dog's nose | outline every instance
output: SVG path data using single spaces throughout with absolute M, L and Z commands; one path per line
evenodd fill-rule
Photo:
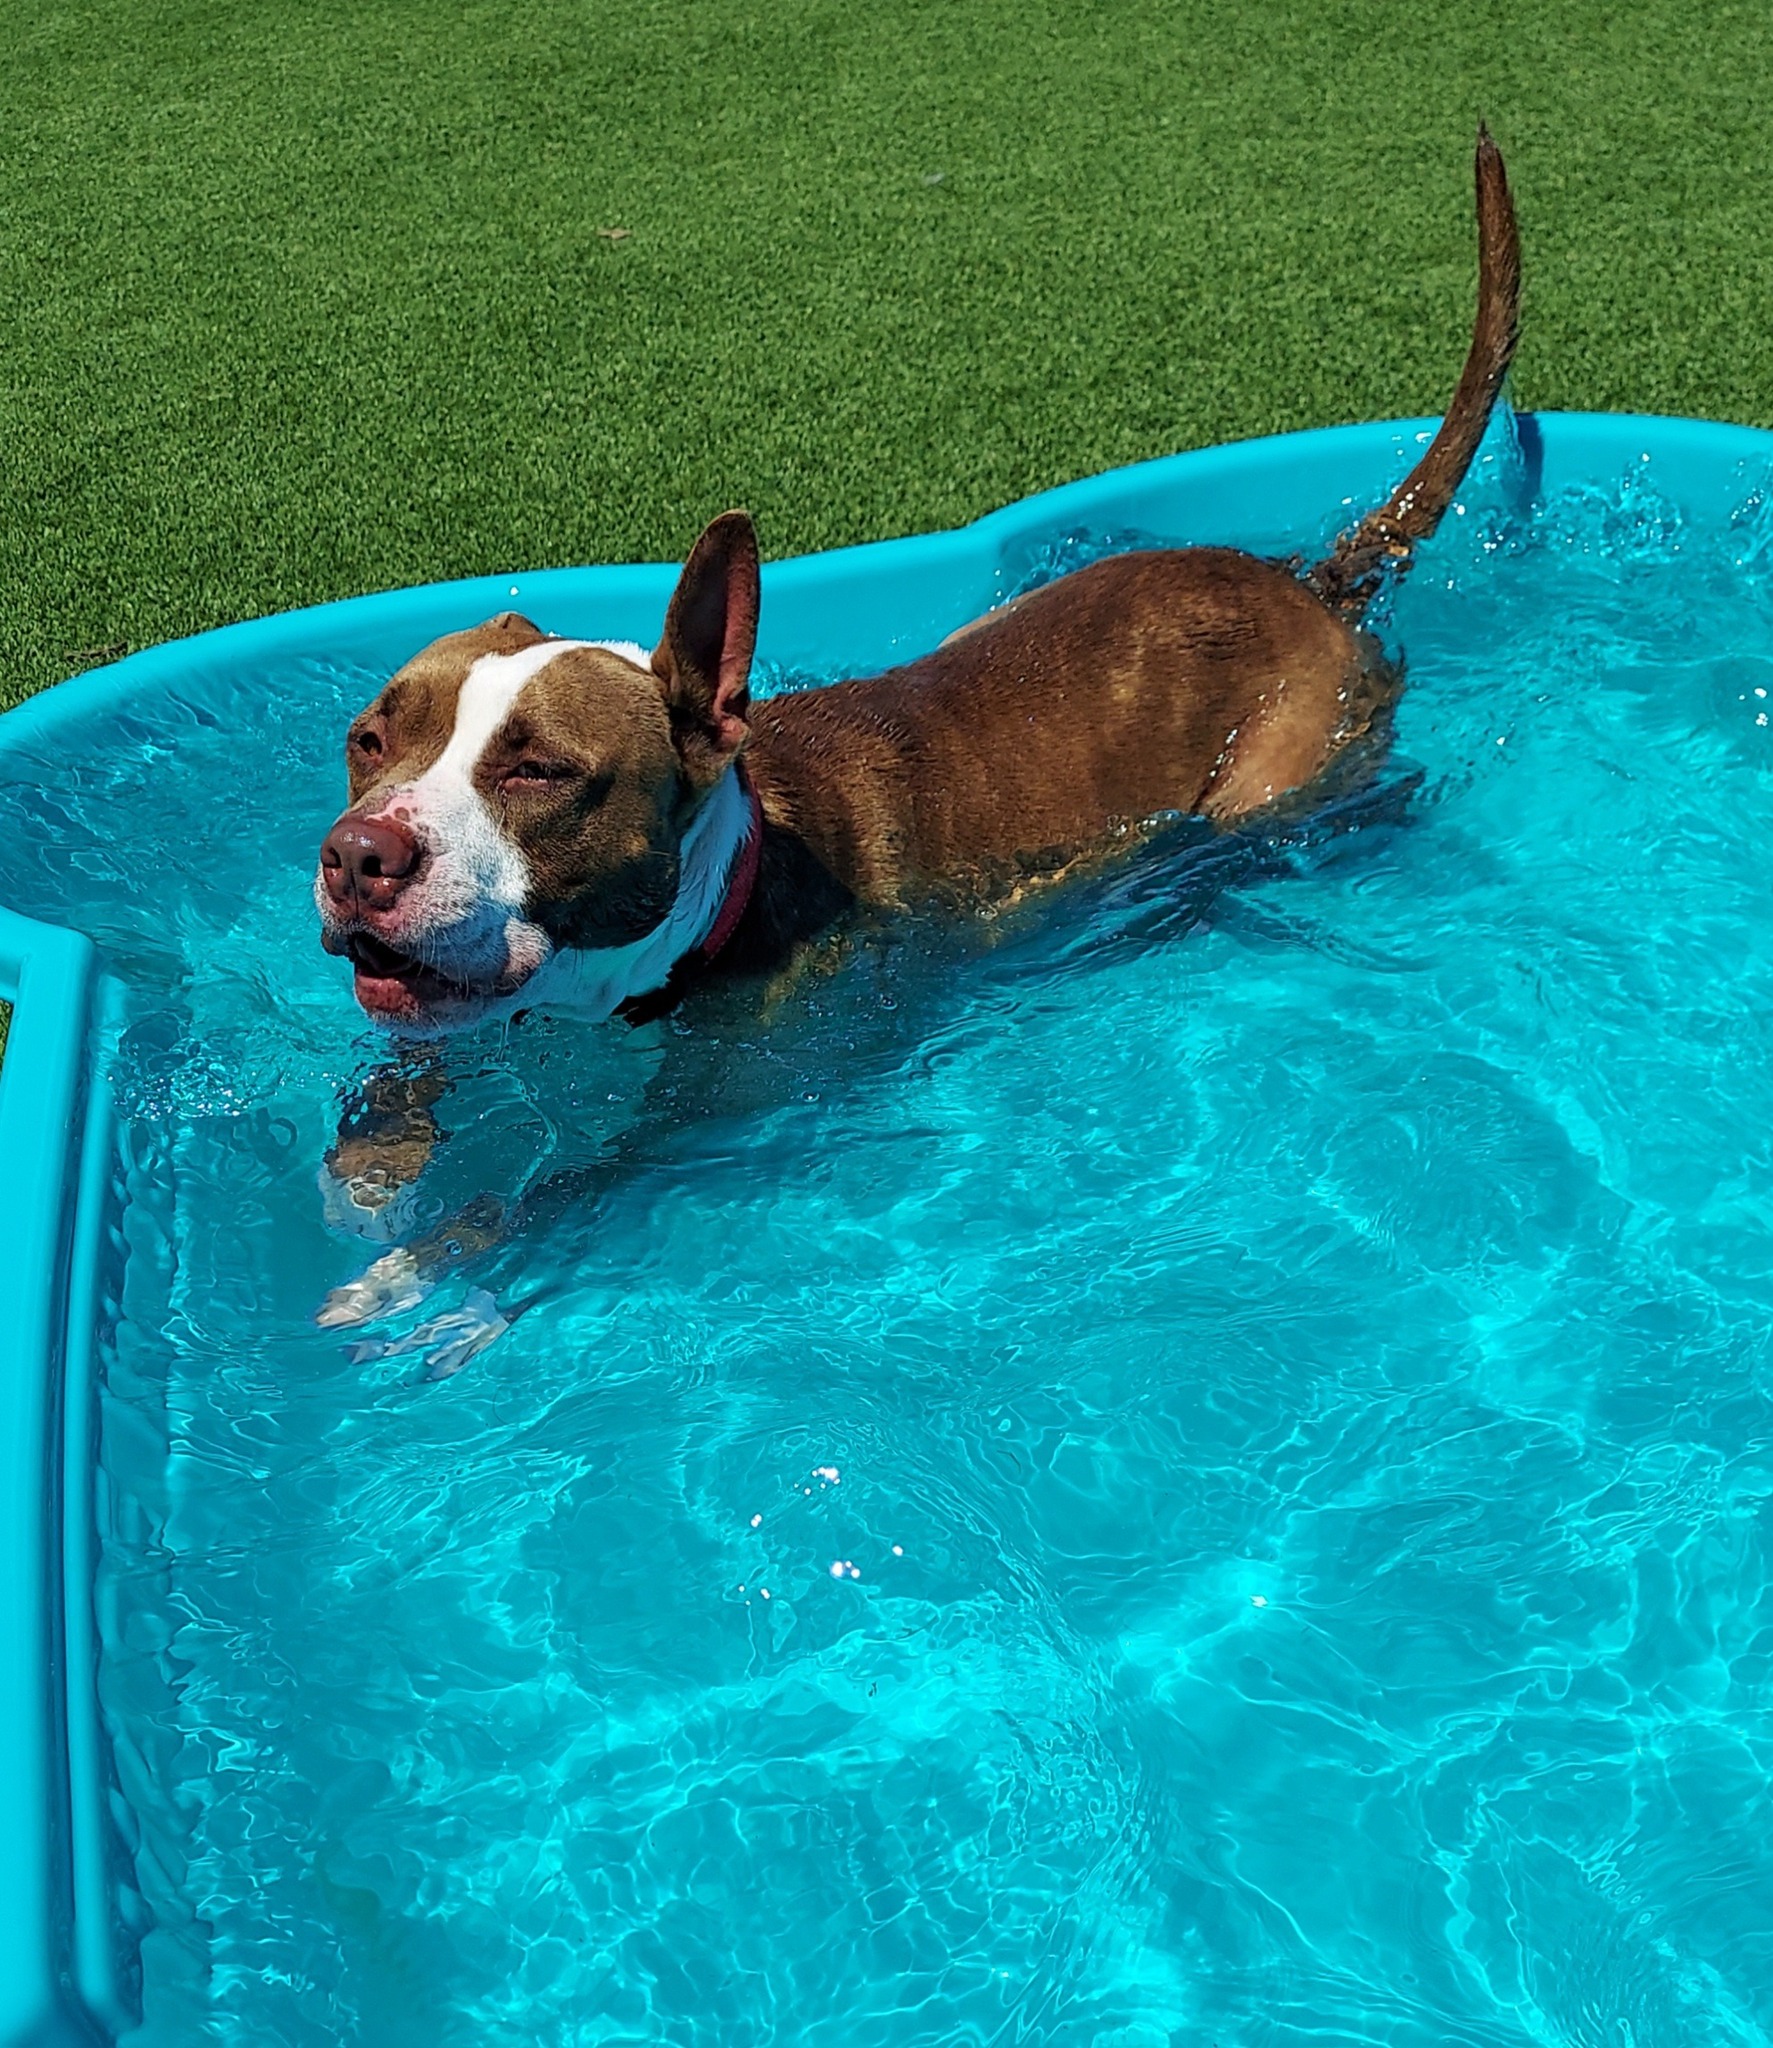
M 329 899 L 340 908 L 381 909 L 389 907 L 411 880 L 420 863 L 420 846 L 413 832 L 393 818 L 367 818 L 347 812 L 334 827 L 321 848 L 321 870 Z

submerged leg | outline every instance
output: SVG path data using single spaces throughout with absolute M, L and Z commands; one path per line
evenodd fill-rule
M 508 1211 L 495 1197 L 482 1196 L 443 1222 L 437 1229 L 381 1255 L 358 1278 L 328 1292 L 314 1320 L 323 1328 L 350 1328 L 401 1313 L 423 1301 L 452 1270 L 494 1248 L 507 1237 Z
M 323 1161 L 318 1180 L 329 1226 L 345 1234 L 387 1242 L 412 1224 L 412 1193 L 443 1136 L 432 1111 L 449 1086 L 439 1066 L 427 1054 L 421 1064 L 380 1069 L 366 1078 L 360 1096 L 342 1109 L 337 1134 Z

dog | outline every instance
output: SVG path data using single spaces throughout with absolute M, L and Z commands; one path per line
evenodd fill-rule
M 1502 154 L 1481 128 L 1475 156 L 1480 291 L 1469 355 L 1439 432 L 1399 488 L 1309 569 L 1215 547 L 1154 549 L 1109 556 L 1014 600 L 900 669 L 754 702 L 748 689 L 761 605 L 757 535 L 743 511 L 718 516 L 697 539 L 671 597 L 657 646 L 552 637 L 515 612 L 435 641 L 398 671 L 347 734 L 348 804 L 323 841 L 314 886 L 324 948 L 350 963 L 358 1003 L 376 1021 L 421 1041 L 539 1005 L 643 1023 L 718 985 L 762 985 L 859 914 L 998 906 L 1120 852 L 1146 821 L 1186 813 L 1228 829 L 1311 802 L 1382 753 L 1403 679 L 1360 620 L 1441 521 L 1474 457 L 1517 345 L 1520 275 L 1518 232 Z M 376 1169 L 375 1119 L 358 1118 L 331 1157 L 331 1174 L 372 1211 L 423 1168 L 430 1110 L 409 1098 L 392 1110 L 400 1153 Z M 424 1260 L 409 1249 L 380 1280 L 332 1296 L 322 1320 L 346 1324 L 403 1303 Z

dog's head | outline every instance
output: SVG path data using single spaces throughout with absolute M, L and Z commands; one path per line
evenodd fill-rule
M 758 553 L 750 518 L 735 511 L 712 522 L 695 546 L 672 596 L 658 648 L 552 638 L 514 612 L 436 641 L 403 666 L 351 727 L 347 741 L 350 803 L 324 840 L 314 887 L 326 949 L 353 962 L 357 1000 L 378 1021 L 420 1032 L 465 1026 L 499 1010 L 591 985 L 618 1000 L 662 984 L 674 959 L 696 946 L 715 917 L 746 812 L 731 772 L 748 733 L 748 679 L 759 615 Z

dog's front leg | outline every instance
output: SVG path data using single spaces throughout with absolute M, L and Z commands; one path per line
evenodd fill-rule
M 412 1193 L 443 1136 L 432 1111 L 448 1089 L 445 1077 L 433 1055 L 423 1053 L 415 1061 L 374 1071 L 341 1112 L 337 1134 L 322 1163 L 319 1180 L 328 1225 L 343 1233 L 380 1242 L 396 1240 L 412 1227 Z
M 755 1046 L 766 992 L 743 983 L 724 1001 L 712 993 L 696 1007 L 694 1023 L 665 1029 L 661 1060 L 649 1075 L 637 1115 L 614 1130 L 596 1158 L 557 1169 L 510 1199 L 483 1195 L 428 1232 L 383 1254 L 359 1279 L 333 1290 L 316 1316 L 323 1327 L 344 1330 L 400 1315 L 453 1275 L 470 1282 L 462 1306 L 390 1341 L 367 1340 L 356 1348 L 360 1358 L 420 1354 L 432 1379 L 455 1371 L 558 1286 L 557 1263 L 536 1258 L 537 1249 L 561 1229 L 582 1234 L 608 1195 L 654 1173 L 675 1176 L 718 1124 L 741 1131 L 776 1116 L 787 1106 L 825 1098 L 853 1062 L 858 1029 L 886 1030 L 891 1044 L 908 1043 L 916 1023 L 896 1008 L 884 1015 L 876 1001 L 838 1006 L 834 1023 L 811 1029 L 818 1013 L 777 992 L 796 1017 L 777 1017 L 768 1058 Z M 834 947 L 829 958 L 808 963 L 820 983 L 846 956 Z
M 360 1277 L 330 1291 L 315 1316 L 322 1328 L 352 1328 L 399 1313 L 422 1302 L 451 1271 L 497 1247 L 507 1235 L 508 1207 L 491 1196 L 479 1198 L 429 1232 L 378 1257 Z
M 323 1329 L 351 1329 L 401 1315 L 459 1271 L 474 1279 L 464 1310 L 433 1319 L 391 1342 L 367 1341 L 357 1348 L 361 1357 L 424 1351 L 433 1379 L 456 1370 L 547 1290 L 524 1291 L 514 1304 L 506 1289 L 520 1277 L 522 1251 L 570 1217 L 591 1212 L 609 1189 L 672 1158 L 712 1116 L 743 1117 L 755 1106 L 771 1107 L 787 1083 L 757 1090 L 734 1087 L 739 1075 L 758 1076 L 757 1064 L 718 1038 L 684 1032 L 668 1038 L 664 1060 L 649 1079 L 638 1117 L 614 1133 L 600 1157 L 552 1172 L 513 1200 L 484 1193 L 433 1228 L 384 1252 L 357 1278 L 330 1291 L 315 1317 Z

